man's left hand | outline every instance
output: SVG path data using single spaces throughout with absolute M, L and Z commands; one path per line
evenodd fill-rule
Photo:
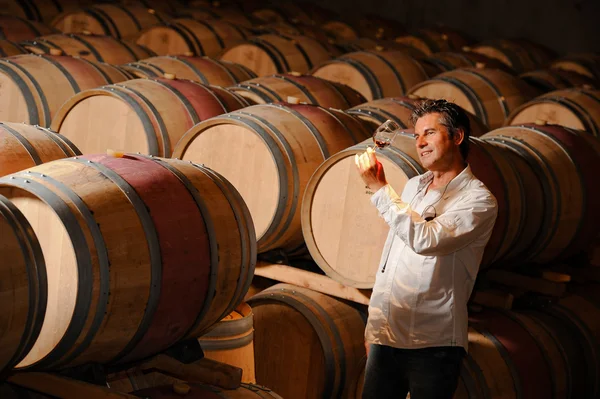
M 355 163 L 361 177 L 365 183 L 371 190 L 376 191 L 387 184 L 384 171 L 383 166 L 377 159 L 374 150 L 370 147 L 368 147 L 366 152 L 359 155 L 355 155 Z

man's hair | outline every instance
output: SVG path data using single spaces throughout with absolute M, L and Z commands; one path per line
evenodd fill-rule
M 445 100 L 435 100 L 427 99 L 417 103 L 415 108 L 411 114 L 410 121 L 414 127 L 418 119 L 428 114 L 437 113 L 441 115 L 440 123 L 447 128 L 451 139 L 453 138 L 458 129 L 462 129 L 464 133 L 464 138 L 459 147 L 463 159 L 466 160 L 469 152 L 470 122 L 466 112 L 460 106 Z

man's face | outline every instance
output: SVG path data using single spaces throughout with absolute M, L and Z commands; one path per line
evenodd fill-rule
M 438 113 L 431 113 L 422 117 L 417 120 L 415 125 L 416 147 L 422 165 L 427 169 L 433 171 L 447 169 L 452 163 L 457 154 L 458 146 L 455 141 L 456 137 L 451 139 L 448 129 L 440 123 L 442 115 Z

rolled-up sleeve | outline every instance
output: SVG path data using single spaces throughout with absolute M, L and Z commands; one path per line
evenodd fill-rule
M 431 221 L 426 221 L 406 203 L 402 201 L 390 185 L 386 185 L 376 192 L 371 198 L 372 203 L 376 206 L 380 214 L 395 234 L 410 248 L 417 254 L 429 256 L 442 256 L 460 250 L 492 230 L 497 216 L 497 204 L 495 198 L 489 191 L 476 189 L 472 190 Z

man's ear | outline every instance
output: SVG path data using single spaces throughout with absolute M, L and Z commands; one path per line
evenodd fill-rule
M 464 130 L 461 128 L 457 128 L 453 137 L 454 141 L 456 145 L 460 145 L 463 141 L 465 137 Z

